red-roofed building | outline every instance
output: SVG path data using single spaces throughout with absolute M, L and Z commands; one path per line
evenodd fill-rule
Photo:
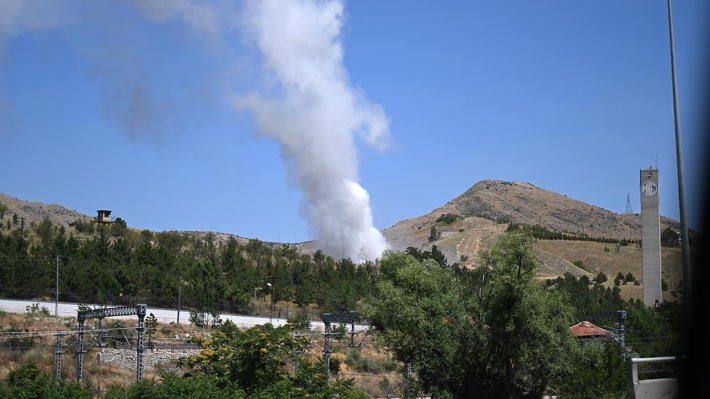
M 569 328 L 577 338 L 584 339 L 607 338 L 611 338 L 612 335 L 611 332 L 586 321 L 583 321 Z

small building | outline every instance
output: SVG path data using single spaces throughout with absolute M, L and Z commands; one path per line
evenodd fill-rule
M 607 330 L 597 326 L 587 321 L 583 321 L 569 328 L 575 336 L 579 339 L 584 341 L 602 339 L 608 339 L 612 338 L 612 333 Z
M 97 218 L 97 223 L 102 224 L 110 224 L 114 221 L 111 220 L 111 210 L 98 210 L 97 213 L 98 213 Z

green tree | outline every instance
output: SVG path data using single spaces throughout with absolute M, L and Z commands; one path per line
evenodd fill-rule
M 365 299 L 361 306 L 363 313 L 378 331 L 385 344 L 392 349 L 397 360 L 413 363 L 424 390 L 433 394 L 462 390 L 461 383 L 466 377 L 465 365 L 471 363 L 464 358 L 469 354 L 468 348 L 464 348 L 460 339 L 468 333 L 474 334 L 472 325 L 468 320 L 461 293 L 461 287 L 451 270 L 442 268 L 432 260 L 418 261 L 413 256 L 400 252 L 386 252 L 382 260 L 380 269 L 381 275 L 376 284 L 373 295 Z
M 421 389 L 433 396 L 462 398 L 475 397 L 521 397 L 525 395 L 541 395 L 547 388 L 557 386 L 568 370 L 567 357 L 579 348 L 569 329 L 571 311 L 559 293 L 549 291 L 534 279 L 537 263 L 534 253 L 532 236 L 515 231 L 503 235 L 491 251 L 482 255 L 483 263 L 474 270 L 441 267 L 431 260 L 418 261 L 413 257 L 400 252 L 386 252 L 381 264 L 381 273 L 372 295 L 361 303 L 361 311 L 380 333 L 385 344 L 392 349 L 397 360 L 412 363 Z
M 430 235 L 428 238 L 429 243 L 438 239 L 439 235 L 435 226 L 432 226 L 430 230 Z
M 149 341 L 149 345 L 151 343 L 152 337 L 157 331 L 158 322 L 156 317 L 155 317 L 153 313 L 151 313 L 146 317 L 145 322 L 145 332 L 148 337 Z
M 207 259 L 196 259 L 193 264 L 189 276 L 189 284 L 191 297 L 196 300 L 196 308 L 192 310 L 190 318 L 191 322 L 200 325 L 205 325 L 209 323 L 208 314 L 211 314 L 216 294 L 215 286 L 216 284 L 216 275 L 214 267 L 211 261 Z
M 69 382 L 64 379 L 60 379 L 58 383 L 47 373 L 39 369 L 36 363 L 31 362 L 9 372 L 5 381 L 5 385 L 0 385 L 0 397 L 30 399 L 92 399 L 94 395 L 90 389 L 83 388 L 77 383 L 73 382 Z
M 238 329 L 233 323 L 227 322 L 222 328 L 208 339 L 199 340 L 200 345 L 204 348 L 200 354 L 189 358 L 186 363 L 191 376 L 203 375 L 215 379 L 217 387 L 223 389 L 231 387 L 242 391 L 248 398 L 298 398 L 309 397 L 319 399 L 341 398 L 364 399 L 368 397 L 362 393 L 352 389 L 354 381 L 350 379 L 329 381 L 323 362 L 302 358 L 299 363 L 298 372 L 292 375 L 286 369 L 294 367 L 295 351 L 305 349 L 308 342 L 308 338 L 297 338 L 291 335 L 291 330 L 286 326 L 275 328 L 271 324 L 259 325 L 243 331 Z
M 128 227 L 126 221 L 119 217 L 119 218 L 114 219 L 116 220 L 111 224 L 110 234 L 115 237 L 121 237 L 125 236 L 128 230 Z
M 246 399 L 247 397 L 245 393 L 237 387 L 232 386 L 220 387 L 216 379 L 211 376 L 205 375 L 193 375 L 180 377 L 175 373 L 169 373 L 161 376 L 161 382 L 149 379 L 145 379 L 138 383 L 125 387 L 113 387 L 108 389 L 102 399 L 131 399 L 164 398 L 207 399 Z
M 668 247 L 673 247 L 679 245 L 679 233 L 675 231 L 669 227 L 668 227 L 662 231 L 661 236 L 661 246 Z
M 233 304 L 239 306 L 250 306 L 253 290 L 257 281 L 257 277 L 255 271 L 241 253 L 241 247 L 234 237 L 230 237 L 226 244 L 221 248 L 218 259 L 225 277 L 223 284 L 224 299 Z
M 311 262 L 302 260 L 297 262 L 293 266 L 293 299 L 295 304 L 300 308 L 307 306 L 315 301 L 315 293 L 316 285 L 314 281 L 313 270 L 313 266 Z
M 48 245 L 51 241 L 53 237 L 54 233 L 54 229 L 52 224 L 48 217 L 45 217 L 42 222 L 35 227 L 35 231 L 40 240 L 43 245 Z
M 601 284 L 607 281 L 607 275 L 600 271 L 594 280 L 596 283 Z
M 534 279 L 537 263 L 534 251 L 534 240 L 531 235 L 513 231 L 502 236 L 491 252 L 493 267 L 492 278 L 491 305 L 485 319 L 490 337 L 488 344 L 489 363 L 503 383 L 507 396 L 513 398 L 522 396 L 524 392 L 542 395 L 547 387 L 559 381 L 567 367 L 565 356 L 578 348 L 568 326 L 572 309 L 564 304 L 560 297 L 553 292 L 549 292 Z
M 618 343 L 614 341 L 603 343 L 590 342 L 581 346 L 580 350 L 572 353 L 569 363 L 571 371 L 566 378 L 562 380 L 557 390 L 558 397 L 565 399 L 582 399 L 589 398 L 618 399 L 627 397 L 628 381 L 626 364 L 623 358 L 622 351 Z
M 444 254 L 440 251 L 436 245 L 433 245 L 432 248 L 431 254 L 431 258 L 441 266 L 443 267 L 447 267 L 448 265 L 447 260 Z
M 4 219 L 4 216 L 5 214 L 9 209 L 7 205 L 3 203 L 0 203 L 0 219 Z

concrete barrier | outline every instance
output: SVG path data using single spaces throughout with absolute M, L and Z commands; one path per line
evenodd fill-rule
M 638 365 L 642 363 L 661 363 L 676 362 L 676 357 L 656 357 L 654 358 L 631 358 L 629 366 L 629 378 L 628 399 L 674 399 L 679 398 L 677 382 L 676 378 L 663 378 L 639 380 L 639 373 L 650 373 L 657 372 L 670 371 L 673 369 L 669 368 L 638 370 Z

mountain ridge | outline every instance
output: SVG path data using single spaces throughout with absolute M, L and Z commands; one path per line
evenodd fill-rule
M 430 212 L 417 217 L 400 221 L 382 231 L 385 236 L 390 235 L 397 239 L 395 232 L 403 225 L 415 223 L 419 228 L 432 223 L 440 216 L 446 214 L 455 214 L 465 218 L 474 217 L 495 221 L 510 222 L 535 226 L 540 226 L 556 231 L 593 237 L 634 240 L 640 239 L 641 225 L 640 214 L 619 214 L 525 182 L 509 182 L 501 180 L 480 180 L 460 195 Z M 6 217 L 16 214 L 28 224 L 32 222 L 39 223 L 46 217 L 54 224 L 68 226 L 77 219 L 94 220 L 94 216 L 87 215 L 57 204 L 48 204 L 22 200 L 0 192 L 0 202 L 8 206 Z M 661 215 L 661 229 L 668 227 L 680 231 L 680 222 Z M 219 232 L 212 232 L 247 239 L 239 235 Z M 691 238 L 697 238 L 697 232 L 690 230 Z M 208 233 L 204 232 L 189 231 L 193 233 Z M 443 233 L 448 234 L 445 228 Z
M 551 240 L 538 240 L 535 249 L 540 265 L 537 275 L 540 279 L 556 278 L 569 273 L 577 277 L 585 276 L 591 279 L 601 272 L 611 279 L 618 273 L 630 273 L 640 278 L 642 273 L 642 252 L 640 243 L 625 246 L 580 240 L 585 237 L 607 238 L 636 242 L 640 240 L 641 226 L 640 214 L 620 214 L 523 182 L 510 182 L 499 180 L 482 180 L 472 186 L 459 196 L 430 212 L 414 218 L 403 220 L 381 231 L 393 250 L 405 250 L 411 246 L 423 251 L 431 251 L 434 245 L 445 255 L 449 264 L 458 263 L 465 267 L 474 267 L 479 263 L 481 253 L 491 248 L 512 222 L 533 226 L 537 225 L 580 238 L 573 241 Z M 55 204 L 25 201 L 0 193 L 0 203 L 9 206 L 2 223 L 10 221 L 15 214 L 29 226 L 40 224 L 46 216 L 54 225 L 62 225 L 71 230 L 70 224 L 78 219 L 86 221 L 96 218 Z M 662 252 L 662 271 L 664 280 L 671 289 L 663 294 L 666 300 L 675 298 L 674 290 L 680 290 L 682 279 L 682 255 L 679 247 L 663 247 Z M 243 244 L 250 240 L 234 234 L 200 231 L 173 231 L 193 235 L 204 240 L 209 239 L 218 245 L 233 237 Z M 642 297 L 642 286 L 629 284 L 621 287 L 623 297 Z M 318 248 L 315 241 L 288 244 L 305 254 L 311 254 Z M 661 230 L 669 228 L 679 231 L 680 222 L 661 216 Z M 691 244 L 699 239 L 699 233 L 690 230 Z M 691 256 L 695 257 L 698 245 L 691 245 Z M 273 246 L 281 243 L 266 243 Z

